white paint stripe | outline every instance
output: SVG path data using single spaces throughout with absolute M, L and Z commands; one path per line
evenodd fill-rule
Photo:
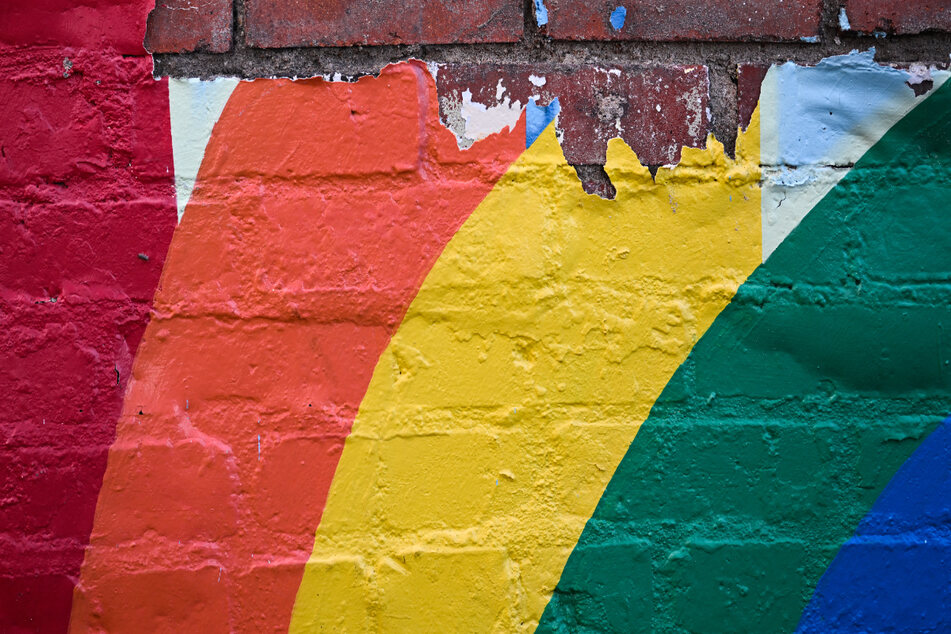
M 914 81 L 920 70 L 914 74 L 875 64 L 871 53 L 854 53 L 849 56 L 830 58 L 816 67 L 785 65 L 772 67 L 762 83 L 760 100 L 761 154 L 763 165 L 762 201 L 763 261 L 767 259 L 808 213 L 848 172 L 853 164 L 895 124 L 921 103 L 951 76 L 948 71 L 930 71 L 935 86 L 926 96 L 916 97 L 912 88 L 903 85 L 905 80 Z M 825 123 L 838 121 L 837 128 Z
M 203 81 L 195 79 L 170 79 L 168 83 L 176 194 L 179 223 L 190 198 L 205 151 L 213 129 L 239 80 L 235 78 L 221 78 L 210 81 Z

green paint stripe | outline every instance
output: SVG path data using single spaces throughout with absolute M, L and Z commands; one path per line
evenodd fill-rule
M 895 126 L 864 157 L 741 288 L 668 385 L 615 474 L 570 559 L 539 626 L 539 631 L 629 631 L 792 632 L 821 574 L 896 470 L 951 409 L 951 354 L 948 349 L 951 306 L 951 83 L 944 85 Z

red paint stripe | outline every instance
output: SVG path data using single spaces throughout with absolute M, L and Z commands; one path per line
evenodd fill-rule
M 286 630 L 298 587 L 342 447 L 377 361 L 430 268 L 456 231 L 524 148 L 524 123 L 460 152 L 453 135 L 439 123 L 434 82 L 421 63 L 390 66 L 378 76 L 353 83 L 273 80 L 239 84 L 214 131 L 193 196 L 173 242 L 156 305 L 157 318 L 149 327 L 140 352 L 96 513 L 94 535 L 74 602 L 72 629 L 134 630 L 158 625 L 204 632 Z

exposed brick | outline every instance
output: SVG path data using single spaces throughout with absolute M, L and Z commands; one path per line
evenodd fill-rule
M 770 66 L 755 64 L 740 64 L 737 69 L 737 102 L 738 124 L 745 130 L 748 126 L 759 101 L 762 82 Z
M 515 42 L 521 37 L 523 29 L 522 3 L 518 0 L 374 0 L 370 2 L 358 2 L 354 0 L 329 0 L 321 2 L 302 2 L 298 0 L 246 0 L 247 43 L 252 46 L 267 48 L 314 45 L 323 46 L 341 46 L 367 44 L 424 44 L 490 42 Z
M 549 20 L 547 33 L 555 39 L 582 40 L 656 40 L 761 41 L 790 40 L 818 35 L 822 0 L 669 0 L 621 2 L 617 0 L 548 0 Z M 626 9 L 623 25 L 616 29 L 612 22 L 612 14 L 620 5 Z
M 155 8 L 149 14 L 144 47 L 152 53 L 172 53 L 198 51 L 207 51 L 219 53 L 229 51 L 231 44 L 232 14 L 232 0 L 157 0 Z
M 437 81 L 442 117 L 448 121 L 453 118 L 452 110 L 461 103 L 464 91 L 469 91 L 473 102 L 491 106 L 505 99 L 524 104 L 533 96 L 541 104 L 547 104 L 557 97 L 561 106 L 558 125 L 563 132 L 562 146 L 567 160 L 574 165 L 604 165 L 608 139 L 620 136 L 634 149 L 642 163 L 656 165 L 677 163 L 682 146 L 703 147 L 710 128 L 708 111 L 709 83 L 707 68 L 703 66 L 675 66 L 599 68 L 590 67 L 576 68 L 552 65 L 513 65 L 449 65 L 439 70 Z M 500 85 L 504 93 L 498 97 Z
M 951 4 L 946 0 L 845 0 L 845 10 L 851 30 L 869 33 L 875 31 L 881 31 L 892 34 L 915 34 L 930 30 L 951 31 Z

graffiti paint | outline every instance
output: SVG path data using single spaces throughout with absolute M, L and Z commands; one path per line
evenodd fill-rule
M 606 169 L 619 193 L 613 201 L 585 194 L 549 126 L 501 179 L 455 236 L 425 282 L 376 369 L 340 462 L 296 603 L 292 631 L 307 631 L 326 624 L 341 630 L 423 630 L 435 623 L 451 631 L 481 630 L 488 624 L 507 631 L 538 620 L 565 560 L 627 446 L 672 373 L 760 259 L 757 127 L 736 163 L 724 157 L 722 147 L 712 139 L 707 150 L 686 149 L 678 167 L 658 171 L 656 182 L 621 140 L 610 144 Z
M 951 388 L 946 337 L 951 226 L 944 210 L 951 170 L 951 93 L 946 72 L 926 69 L 934 88 L 917 95 L 914 72 L 879 66 L 871 53 L 852 53 L 806 67 L 787 64 L 771 68 L 733 159 L 711 135 L 702 147 L 644 148 L 676 163 L 652 169 L 619 137 L 607 142 L 605 170 L 617 192 L 613 201 L 585 193 L 558 135 L 568 105 L 557 92 L 572 78 L 539 71 L 526 78 L 528 92 L 494 79 L 494 106 L 467 87 L 441 122 L 437 68 L 410 61 L 353 82 L 325 80 L 170 81 L 169 94 L 179 216 L 149 324 L 136 355 L 73 604 L 71 630 L 264 631 L 578 631 L 818 631 L 839 622 L 934 628 L 945 623 L 946 575 L 918 540 L 947 530 L 943 492 Z M 927 590 L 894 604 L 862 603 L 888 587 L 882 567 L 926 570 Z M 620 79 L 619 70 L 595 73 L 606 86 Z M 609 111 L 619 133 L 628 113 Z M 615 11 L 610 22 L 619 30 L 627 13 Z M 696 73 L 668 68 L 661 77 Z M 892 548 L 900 537 L 917 547 Z
M 539 630 L 564 631 L 575 623 L 637 623 L 649 630 L 684 629 L 724 632 L 793 630 L 822 572 L 897 469 L 951 408 L 951 377 L 944 369 L 951 355 L 942 338 L 951 310 L 932 280 L 946 279 L 949 263 L 939 252 L 951 246 L 941 202 L 948 196 L 948 182 L 916 171 L 923 162 L 940 171 L 951 165 L 951 89 L 944 87 L 895 125 L 857 163 L 747 281 L 680 368 L 625 456 L 567 565 Z M 639 565 L 626 568 L 606 565 L 618 542 L 630 544 Z M 890 283 L 900 278 L 925 282 L 916 297 L 901 297 Z M 616 600 L 633 587 L 660 598 L 646 602 Z M 759 402 L 771 403 L 766 418 Z
M 524 147 L 524 124 L 461 152 L 452 134 L 438 123 L 433 80 L 421 64 L 388 67 L 380 76 L 348 84 L 321 80 L 241 82 L 234 89 L 208 143 L 194 190 L 172 242 L 152 321 L 138 355 L 96 511 L 95 526 L 74 601 L 71 629 L 127 630 L 160 614 L 170 627 L 254 631 L 287 622 L 340 450 L 378 358 L 433 261 L 469 214 Z M 285 135 L 285 126 L 293 119 L 307 135 Z

